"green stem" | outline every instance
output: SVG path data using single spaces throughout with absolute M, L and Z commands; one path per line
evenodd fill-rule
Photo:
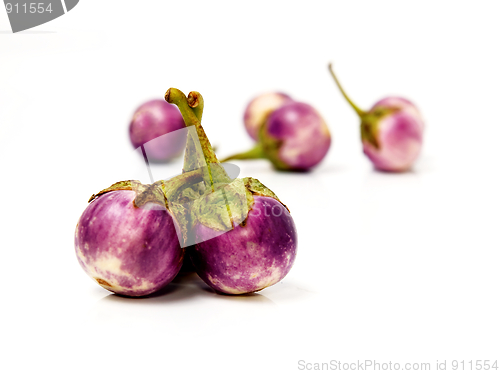
M 266 158 L 266 156 L 260 143 L 258 143 L 255 147 L 247 151 L 240 153 L 235 154 L 225 158 L 220 162 L 226 162 L 230 160 L 256 159 Z
M 202 164 L 200 164 L 199 159 L 198 153 L 195 140 L 192 133 L 190 132 L 187 139 L 186 146 L 184 161 L 183 172 L 184 172 L 198 168 L 203 168 Z M 202 96 L 197 92 L 191 91 L 188 96 L 187 99 L 188 104 L 195 115 L 200 122 L 201 123 L 204 105 L 204 101 Z M 203 158 L 204 160 L 204 153 Z
M 186 96 L 179 89 L 171 88 L 165 93 L 165 100 L 170 103 L 177 105 L 183 117 L 186 126 L 195 126 L 207 164 L 215 163 L 219 162 L 202 126 L 195 113 L 189 105 Z
M 165 100 L 170 103 L 178 106 L 186 126 L 195 126 L 207 167 L 211 186 L 213 191 L 214 182 L 211 168 L 211 164 L 218 164 L 219 162 L 204 130 L 198 117 L 201 116 L 203 108 L 203 103 L 201 106 L 201 110 L 193 111 L 184 93 L 175 88 L 170 88 L 165 95 Z M 195 105 L 195 100 L 190 103 L 196 107 L 200 105 L 200 101 L 198 97 L 198 105 Z M 203 101 L 201 98 L 201 104 Z
M 344 90 L 333 70 L 332 64 L 330 63 L 328 67 L 331 74 L 343 96 L 355 111 L 361 119 L 365 114 L 367 113 L 366 112 L 360 109 L 349 97 Z

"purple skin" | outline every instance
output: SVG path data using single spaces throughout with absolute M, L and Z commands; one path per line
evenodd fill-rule
M 364 153 L 372 162 L 376 169 L 384 171 L 401 172 L 410 169 L 419 154 L 421 150 L 423 137 L 424 123 L 422 118 L 417 108 L 409 101 L 405 99 L 396 97 L 390 97 L 381 100 L 375 104 L 368 113 L 368 115 L 377 111 L 387 111 L 390 113 L 381 117 L 374 126 L 373 134 L 379 147 L 376 147 L 370 142 L 365 139 L 362 140 Z
M 278 200 L 268 197 L 254 196 L 254 203 L 245 222 L 234 229 L 221 235 L 197 244 L 191 254 L 191 258 L 198 275 L 211 287 L 218 292 L 226 294 L 242 294 L 255 292 L 272 285 L 284 278 L 291 268 L 296 257 L 297 243 L 296 229 L 292 217 L 286 208 Z M 195 228 L 195 232 L 198 238 L 210 236 L 212 229 L 198 224 Z
M 327 126 L 324 121 L 315 109 L 311 106 L 307 104 L 299 102 L 291 102 L 274 111 L 269 117 L 260 134 L 264 152 L 278 169 L 289 170 L 306 171 L 317 165 L 326 156 L 331 144 L 331 136 Z
M 126 190 L 107 192 L 91 202 L 83 213 L 78 222 L 75 234 L 75 247 L 78 261 L 86 273 L 105 289 L 118 294 L 129 296 L 143 296 L 153 293 L 168 284 L 178 273 L 182 265 L 184 252 L 179 243 L 172 216 L 164 207 L 151 203 L 139 208 L 134 206 L 133 202 L 137 192 Z
M 178 136 L 164 137 L 161 136 L 185 127 L 183 119 L 177 107 L 162 100 L 151 100 L 140 106 L 135 112 L 129 127 L 129 134 L 133 147 L 137 148 L 148 142 L 146 149 L 148 159 L 155 162 L 164 162 L 176 157 L 182 153 L 185 144 L 181 141 L 179 141 Z M 156 141 L 150 141 L 159 137 Z
M 251 101 L 247 106 L 244 113 L 244 125 L 249 135 L 256 141 L 259 139 L 259 130 L 265 122 L 267 118 L 271 113 L 285 104 L 293 101 L 291 97 L 283 93 L 275 92 L 270 92 L 258 96 Z

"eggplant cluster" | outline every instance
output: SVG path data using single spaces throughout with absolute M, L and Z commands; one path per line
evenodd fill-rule
M 75 247 L 78 260 L 85 272 L 104 288 L 118 294 L 130 296 L 145 296 L 163 288 L 177 276 L 187 255 L 198 275 L 215 291 L 226 294 L 243 294 L 259 291 L 280 281 L 291 269 L 297 253 L 297 235 L 295 225 L 288 209 L 273 192 L 256 179 L 248 177 L 232 179 L 218 160 L 201 124 L 204 102 L 199 92 L 191 92 L 187 97 L 179 90 L 172 88 L 166 92 L 165 100 L 178 107 L 188 130 L 183 170 L 181 175 L 169 180 L 161 180 L 149 185 L 130 180 L 117 183 L 92 196 L 77 225 L 75 236 Z

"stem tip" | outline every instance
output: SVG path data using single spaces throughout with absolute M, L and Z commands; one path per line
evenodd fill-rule
M 164 97 L 165 101 L 169 102 L 170 93 L 170 89 L 168 89 L 165 94 Z
M 197 92 L 196 92 L 193 91 L 188 94 L 187 102 L 188 100 L 188 105 L 192 108 L 194 108 L 198 106 L 199 104 L 199 96 Z M 167 92 L 168 94 L 168 91 Z

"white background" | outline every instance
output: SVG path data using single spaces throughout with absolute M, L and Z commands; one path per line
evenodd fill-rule
M 298 362 L 375 360 L 385 362 L 435 364 L 440 361 L 467 360 L 500 360 L 499 243 L 498 235 L 499 187 L 498 173 L 500 128 L 499 101 L 500 73 L 498 2 L 362 1 L 245 2 L 191 1 L 111 1 L 83 0 L 65 16 L 26 32 L 12 35 L 6 13 L 0 9 L 0 81 L 1 249 L 0 370 L 4 373 L 288 373 L 300 371 Z M 161 98 L 169 87 L 202 92 L 205 99 L 204 128 L 221 157 L 252 146 L 242 126 L 242 113 L 249 99 L 263 91 L 279 90 L 313 105 L 323 116 L 333 134 L 335 142 L 323 163 L 309 174 L 276 173 L 266 161 L 240 162 L 242 176 L 255 176 L 278 194 L 291 210 L 298 230 L 299 248 L 294 268 L 282 282 L 251 296 L 229 297 L 209 292 L 195 275 L 176 279 L 162 297 L 135 300 L 117 297 L 100 288 L 78 267 L 73 244 L 74 228 L 89 196 L 117 181 L 136 177 L 133 154 L 126 129 L 134 108 L 147 99 Z M 427 120 L 423 153 L 412 172 L 397 175 L 375 172 L 360 150 L 358 119 L 335 87 L 326 67 L 331 60 L 352 100 L 365 109 L 384 96 L 399 94 L 415 102 Z M 180 172 L 174 168 L 155 178 L 164 178 Z

